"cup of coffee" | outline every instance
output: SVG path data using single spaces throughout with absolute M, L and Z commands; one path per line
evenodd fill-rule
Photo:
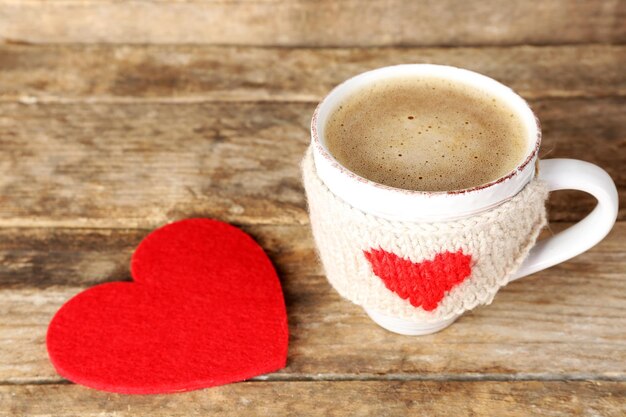
M 509 282 L 567 260 L 591 248 L 606 236 L 616 220 L 618 207 L 617 189 L 608 174 L 596 165 L 573 159 L 537 160 L 541 139 L 540 124 L 527 103 L 511 89 L 484 75 L 455 67 L 425 64 L 391 66 L 360 74 L 342 83 L 321 101 L 314 114 L 311 126 L 312 141 L 302 166 L 314 238 L 329 281 L 342 296 L 362 306 L 375 323 L 393 332 L 410 335 L 430 334 L 445 328 L 467 310 L 491 302 L 497 291 Z M 537 242 L 537 236 L 546 223 L 545 202 L 549 192 L 564 189 L 582 190 L 597 198 L 597 207 L 583 220 L 556 235 Z

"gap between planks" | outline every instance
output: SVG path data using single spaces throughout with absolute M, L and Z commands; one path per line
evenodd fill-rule
M 133 226 L 132 224 L 124 225 L 116 223 L 110 223 L 103 221 L 97 221 L 89 220 L 89 224 L 75 224 L 82 219 L 72 220 L 71 222 L 63 221 L 57 221 L 39 220 L 28 222 L 21 220 L 13 221 L 0 219 L 0 229 L 10 229 L 33 230 L 49 229 L 62 231 L 63 229 L 76 231 L 81 230 L 87 231 L 91 230 L 138 231 L 144 231 L 148 232 L 158 227 Z M 228 223 L 237 227 L 257 226 L 280 227 L 297 227 L 308 226 L 310 222 L 300 222 L 296 221 L 287 223 L 272 221 L 267 222 L 251 220 L 246 222 L 229 221 Z M 576 223 L 569 220 L 550 220 L 550 224 L 568 224 L 572 225 Z M 163 224 L 167 224 L 184 219 L 180 218 L 164 222 Z M 626 224 L 626 221 L 616 220 L 615 225 L 622 224 Z
M 322 50 L 334 50 L 357 49 L 361 50 L 398 49 L 414 49 L 425 48 L 441 49 L 480 48 L 500 49 L 504 50 L 514 48 L 542 48 L 577 47 L 626 46 L 626 41 L 588 42 L 530 43 L 526 42 L 508 43 L 480 43 L 464 45 L 456 43 L 426 44 L 428 45 L 404 43 L 377 45 L 361 45 L 357 44 L 335 45 L 288 44 L 290 45 L 278 44 L 224 43 L 191 42 L 171 43 L 173 42 L 153 43 L 146 42 L 128 43 L 98 41 L 85 43 L 75 42 L 52 42 L 40 43 L 6 37 L 0 39 L 0 46 L 5 45 L 42 47 L 67 47 L 86 46 L 119 47 L 127 46 L 138 47 L 204 47 L 227 48 L 243 48 L 289 50 L 293 49 Z M 27 0 L 18 0 L 22 3 Z
M 595 381 L 618 382 L 626 382 L 626 376 L 612 376 L 592 374 L 494 374 L 487 373 L 483 374 L 440 374 L 432 375 L 390 374 L 337 374 L 301 375 L 275 374 L 258 376 L 244 381 L 269 383 L 274 382 L 359 382 L 382 381 L 417 382 L 539 382 L 566 382 Z M 0 381 L 0 386 L 59 385 L 70 385 L 75 383 L 60 377 L 59 378 L 37 379 L 28 378 L 10 381 Z
M 288 92 L 284 97 L 277 95 L 270 99 L 251 99 L 235 97 L 222 98 L 218 99 L 210 96 L 202 97 L 109 97 L 95 97 L 71 98 L 56 96 L 35 96 L 25 95 L 0 97 L 0 103 L 17 103 L 26 105 L 49 104 L 61 104 L 65 105 L 82 104 L 124 104 L 128 105 L 137 104 L 185 105 L 211 103 L 274 104 L 317 104 L 321 100 L 313 96 L 305 95 L 298 97 Z M 563 90 L 554 90 L 540 94 L 524 94 L 524 98 L 530 100 L 551 99 L 556 100 L 561 99 L 565 100 L 572 99 L 605 99 L 626 97 L 626 90 L 617 89 L 610 93 L 593 94 L 574 92 Z

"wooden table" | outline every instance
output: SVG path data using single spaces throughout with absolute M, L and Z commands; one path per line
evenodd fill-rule
M 622 416 L 626 414 L 626 37 L 626 1 L 575 1 L 515 2 L 488 0 L 468 5 L 450 0 L 414 2 L 303 1 L 87 1 L 1 0 L 0 5 L 0 229 L 0 416 L 343 415 L 477 415 L 500 416 L 557 415 Z M 371 68 L 405 62 L 432 62 L 456 65 L 482 72 L 510 85 L 528 99 L 542 121 L 544 130 L 543 157 L 576 157 L 604 166 L 618 184 L 622 209 L 616 227 L 603 242 L 582 256 L 505 287 L 491 306 L 476 309 L 439 334 L 418 338 L 393 335 L 374 325 L 359 308 L 340 298 L 325 280 L 312 244 L 298 164 L 309 140 L 308 123 L 316 102 L 334 85 L 352 75 Z M 213 217 L 232 222 L 253 235 L 268 252 L 279 271 L 286 297 L 291 335 L 288 366 L 281 371 L 242 383 L 176 395 L 127 396 L 102 393 L 69 383 L 58 376 L 47 359 L 44 338 L 49 319 L 67 298 L 94 284 L 129 279 L 128 262 L 134 247 L 150 230 L 170 221 L 194 216 Z M 550 199 L 551 230 L 559 230 L 584 217 L 594 202 L 581 193 L 558 192 Z

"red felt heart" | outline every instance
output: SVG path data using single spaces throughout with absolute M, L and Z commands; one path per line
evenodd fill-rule
M 165 226 L 149 234 L 136 249 L 131 262 L 131 271 L 134 281 L 102 284 L 82 292 L 65 303 L 54 317 L 48 328 L 47 345 L 50 358 L 58 373 L 73 381 L 93 388 L 120 393 L 161 393 L 190 390 L 243 380 L 284 367 L 286 363 L 288 332 L 285 307 L 279 280 L 271 263 L 262 249 L 250 236 L 228 224 L 210 219 L 189 219 Z
M 387 288 L 397 294 L 403 299 L 408 299 L 413 306 L 422 308 L 427 311 L 431 311 L 436 308 L 447 292 L 465 280 L 471 274 L 471 256 L 465 255 L 462 251 L 438 253 L 433 260 L 427 260 L 417 263 L 401 258 L 395 254 L 379 249 L 369 250 L 364 252 L 365 256 L 371 264 L 373 271 L 384 283 Z

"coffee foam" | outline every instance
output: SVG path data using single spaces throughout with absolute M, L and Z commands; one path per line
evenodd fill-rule
M 338 162 L 357 174 L 375 182 L 398 188 L 425 191 L 442 191 L 466 189 L 490 182 L 506 175 L 516 168 L 525 156 L 528 132 L 522 120 L 506 102 L 474 87 L 435 77 L 395 78 L 374 83 L 350 96 L 334 111 L 325 127 L 325 138 L 328 149 Z

